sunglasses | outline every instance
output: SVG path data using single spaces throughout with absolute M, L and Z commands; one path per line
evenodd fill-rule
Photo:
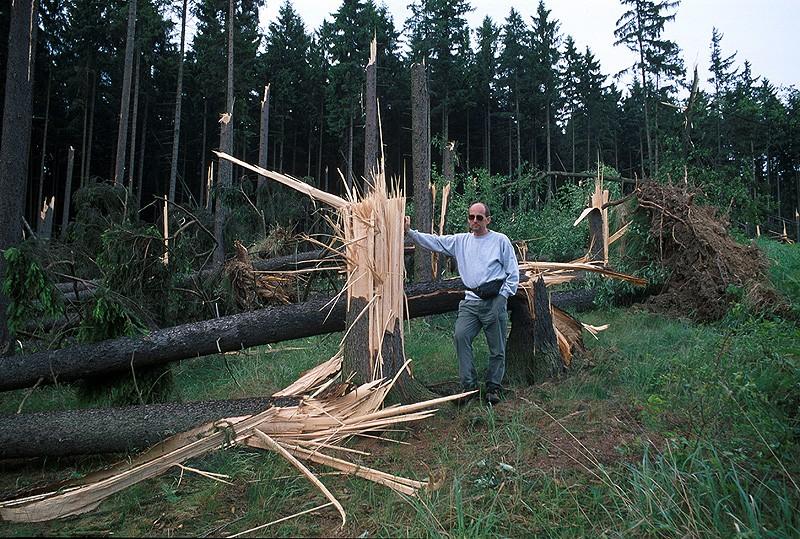
M 476 221 L 481 222 L 484 220 L 484 216 L 479 214 L 477 215 L 469 214 L 468 217 L 469 221 L 478 220 Z

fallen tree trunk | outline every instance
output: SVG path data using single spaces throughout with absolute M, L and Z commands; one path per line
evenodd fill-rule
M 32 413 L 0 417 L 0 454 L 5 458 L 21 458 L 39 456 L 64 456 L 86 454 L 124 452 L 147 447 L 175 433 L 184 431 L 216 418 L 250 414 L 263 410 L 271 402 L 267 397 L 235 400 L 142 405 L 117 408 Z M 409 306 L 413 317 L 442 313 L 455 310 L 464 294 L 460 279 L 409 286 L 407 293 L 415 292 L 409 299 Z M 581 310 L 591 306 L 594 293 L 589 290 L 553 293 L 553 302 L 565 307 Z M 522 297 L 515 297 L 511 303 L 527 301 Z M 344 321 L 339 320 L 340 329 L 344 329 Z
M 264 410 L 270 403 L 269 397 L 229 400 L 154 404 L 102 409 L 89 409 L 21 414 L 0 417 L 0 454 L 4 458 L 21 458 L 41 456 L 65 456 L 87 454 L 124 452 L 148 447 L 172 435 L 189 430 L 194 427 L 220 418 L 254 414 Z
M 32 386 L 36 384 L 73 381 L 90 375 L 94 376 L 140 368 L 175 361 L 344 330 L 345 322 L 346 298 L 342 297 L 330 306 L 331 298 L 317 298 L 300 304 L 272 307 L 195 323 L 186 324 L 157 331 L 141 337 L 126 337 L 62 349 L 3 358 L 0 362 L 0 390 L 10 390 Z M 406 288 L 410 318 L 453 311 L 462 297 L 464 289 L 460 279 L 413 284 Z M 558 294 L 554 294 L 554 303 L 561 306 L 575 305 L 576 300 L 584 302 L 592 293 L 572 294 L 559 300 Z

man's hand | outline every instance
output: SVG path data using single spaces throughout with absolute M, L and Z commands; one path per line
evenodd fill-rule
M 411 227 L 411 220 L 409 216 L 405 216 L 404 219 L 404 232 L 407 234 Z

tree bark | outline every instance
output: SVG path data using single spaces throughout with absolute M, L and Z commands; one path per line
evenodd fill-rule
M 49 123 L 50 100 L 51 90 L 52 72 L 48 71 L 48 81 L 46 101 L 45 121 L 44 126 L 42 140 L 42 147 L 40 163 L 38 193 L 35 207 L 42 203 L 43 197 L 43 191 L 47 145 L 47 138 Z M 37 233 L 42 231 L 37 230 Z
M 199 174 L 200 182 L 200 189 L 199 194 L 198 207 L 202 208 L 204 207 L 208 209 L 206 191 L 207 191 L 208 183 L 209 170 L 208 170 L 206 149 L 207 143 L 207 126 L 208 106 L 206 97 L 204 95 L 203 100 L 203 123 L 201 143 L 201 162 Z
M 145 104 L 142 124 L 141 143 L 139 165 L 137 169 L 136 189 L 137 207 L 141 208 L 142 204 L 143 178 L 143 174 L 145 162 L 147 135 L 147 131 L 149 111 L 149 95 L 145 92 Z
M 432 204 L 430 188 L 430 157 L 429 148 L 430 144 L 428 119 L 430 103 L 426 79 L 426 69 L 424 64 L 413 64 L 411 73 L 412 103 L 412 143 L 413 165 L 414 221 L 414 229 L 430 234 L 432 225 Z M 416 281 L 426 281 L 432 279 L 432 266 L 430 253 L 419 249 L 415 254 L 414 263 L 414 276 Z
M 591 261 L 604 261 L 604 248 L 603 225 L 602 213 L 599 209 L 594 209 L 588 213 L 587 219 L 589 226 L 589 240 L 590 244 L 589 255 Z
M 270 86 L 268 83 L 264 89 L 264 96 L 261 102 L 259 145 L 258 163 L 260 168 L 268 169 L 268 165 L 269 125 Z M 257 189 L 260 195 L 269 185 L 264 176 L 258 176 Z
M 214 230 L 216 242 L 216 246 L 213 257 L 213 262 L 216 267 L 221 267 L 225 260 L 224 226 L 228 213 L 224 199 L 226 191 L 232 184 L 232 163 L 226 160 L 220 160 L 218 166 L 218 174 L 216 196 Z M 223 152 L 232 155 L 233 137 L 233 106 L 234 102 L 233 89 L 233 63 L 234 59 L 233 40 L 234 17 L 235 13 L 234 6 L 234 0 L 229 0 L 229 10 L 227 20 L 228 36 L 227 80 L 226 103 L 226 116 L 220 123 L 220 147 Z
M 129 193 L 133 194 L 133 190 L 135 186 L 134 178 L 135 160 L 137 141 L 138 111 L 139 107 L 139 94 L 141 70 L 140 71 L 141 57 L 137 49 L 136 58 L 133 95 L 133 106 L 131 122 L 131 135 L 129 161 L 128 174 L 128 189 Z
M 512 330 L 507 343 L 507 375 L 510 380 L 526 383 L 537 383 L 558 376 L 564 369 L 553 325 L 549 293 L 541 277 L 534 283 L 533 300 L 533 314 L 531 315 L 527 298 L 510 302 L 512 313 Z
M 379 154 L 378 141 L 378 121 L 377 98 L 377 69 L 375 51 L 376 44 L 374 38 L 371 45 L 371 54 L 369 62 L 366 67 L 366 91 L 365 93 L 366 105 L 364 153 L 364 166 L 365 190 L 370 190 L 374 189 L 375 181 L 375 171 L 378 165 Z
M 87 64 L 85 76 L 85 92 L 83 106 L 83 123 L 82 132 L 81 155 L 81 167 L 79 181 L 79 185 L 82 187 L 85 183 L 87 155 L 87 140 L 88 118 L 88 110 L 90 89 L 89 88 L 89 72 Z
M 67 166 L 65 187 L 63 200 L 62 223 L 60 234 L 61 239 L 66 238 L 66 232 L 69 221 L 73 172 L 74 164 L 74 148 L 70 146 L 68 153 L 68 157 Z
M 183 72 L 185 49 L 185 35 L 187 11 L 187 0 L 183 0 L 182 7 L 180 46 L 180 54 L 178 70 L 174 121 L 169 186 L 169 202 L 175 202 L 177 175 L 178 152 L 179 144 L 181 121 L 182 98 L 183 84 Z
M 38 7 L 38 0 L 18 1 L 11 4 L 7 56 L 2 137 L 0 144 L 0 227 L 0 282 L 5 276 L 5 259 L 2 255 L 5 250 L 18 244 L 22 238 L 22 223 L 25 201 L 32 114 L 32 100 Z M 10 349 L 7 319 L 8 300 L 0 287 L 0 357 Z
M 115 408 L 73 410 L 0 416 L 0 453 L 5 458 L 23 458 L 47 456 L 62 456 L 124 452 L 144 449 L 168 437 L 201 425 L 224 418 L 258 413 L 270 406 L 271 399 L 267 397 L 245 399 L 140 405 Z
M 85 173 L 85 177 L 82 181 L 81 187 L 82 186 L 86 185 L 91 177 L 91 168 L 93 145 L 93 133 L 96 105 L 97 75 L 95 71 L 92 71 L 92 79 L 91 98 L 89 108 L 89 123 L 87 139 Z
M 342 297 L 331 306 L 326 307 L 332 298 L 325 297 L 310 300 L 305 303 L 275 307 L 159 330 L 142 337 L 125 337 L 63 349 L 7 358 L 0 362 L 0 391 L 29 387 L 37 383 L 67 382 L 91 376 L 140 368 L 229 351 L 236 351 L 255 346 L 345 330 L 346 298 Z M 409 318 L 413 318 L 454 311 L 463 297 L 464 288 L 460 278 L 442 281 L 418 283 L 407 286 Z M 554 295 L 554 304 L 561 306 L 585 307 L 591 292 L 581 294 L 569 293 Z
M 115 185 L 120 185 L 124 182 L 125 156 L 127 141 L 131 86 L 133 66 L 134 44 L 137 0 L 129 0 L 127 31 L 123 80 L 118 130 L 116 156 L 114 178 Z
M 354 143 L 353 136 L 353 132 L 354 112 L 351 107 L 349 120 L 348 137 L 347 170 L 347 188 L 349 192 L 352 192 L 354 185 L 353 158 L 353 147 Z

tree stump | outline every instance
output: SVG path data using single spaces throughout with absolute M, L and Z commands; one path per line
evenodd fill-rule
M 559 350 L 551 312 L 549 294 L 541 276 L 534 284 L 532 296 L 527 299 L 513 299 L 510 303 L 512 328 L 507 344 L 506 362 L 507 366 L 507 378 L 512 381 L 529 384 L 538 383 L 558 376 L 564 371 L 563 363 Z

